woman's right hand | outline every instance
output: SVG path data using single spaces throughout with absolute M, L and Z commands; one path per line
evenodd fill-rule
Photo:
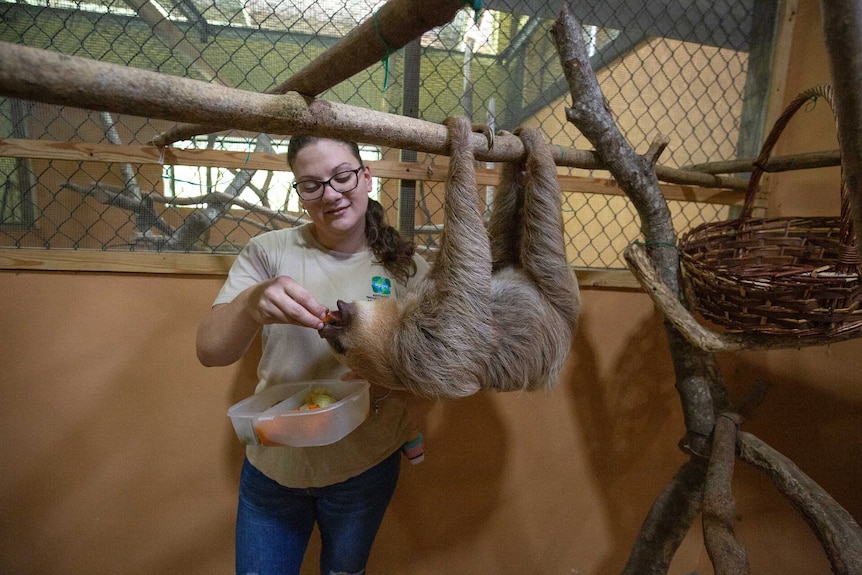
M 287 276 L 281 276 L 258 284 L 245 290 L 229 303 L 215 305 L 202 320 L 197 330 L 196 347 L 199 360 L 204 366 L 228 365 L 238 360 L 246 353 L 262 324 L 288 323 L 321 330 L 328 309 L 317 301 L 306 289 Z
M 293 324 L 318 329 L 323 327 L 323 319 L 329 311 L 327 307 L 319 303 L 309 291 L 288 276 L 281 276 L 265 281 L 247 290 L 244 300 L 244 309 L 254 321 L 260 324 L 275 324 L 282 323 Z

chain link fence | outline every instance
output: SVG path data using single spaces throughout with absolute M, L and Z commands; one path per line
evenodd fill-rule
M 753 155 L 762 132 L 762 101 L 769 75 L 751 73 L 768 58 L 775 3 L 750 0 L 684 1 L 608 0 L 599 7 L 573 1 L 569 8 L 579 19 L 597 76 L 619 126 L 632 145 L 642 154 L 659 133 L 671 138 L 660 163 L 672 167 Z M 22 153 L 0 155 L 0 247 L 234 253 L 254 234 L 303 221 L 287 166 L 262 169 L 125 162 L 79 161 Z M 281 83 L 377 11 L 384 2 L 365 0 L 0 0 L 0 40 L 73 55 L 262 92 Z M 523 125 L 538 127 L 552 145 L 590 149 L 590 145 L 565 118 L 568 90 L 549 30 L 560 4 L 546 0 L 487 1 L 482 11 L 463 8 L 451 23 L 426 33 L 412 50 L 403 49 L 320 95 L 324 99 L 439 123 L 449 115 L 467 115 L 500 131 Z M 618 193 L 597 193 L 584 184 L 608 174 L 561 167 L 564 184 L 564 211 L 571 264 L 578 268 L 623 269 L 622 249 L 640 236 L 638 217 L 627 199 Z M 141 147 L 173 126 L 166 122 L 0 98 L 0 136 L 14 142 L 107 143 Z M 432 254 L 441 224 L 442 183 L 378 178 L 376 193 L 391 221 Z M 175 147 L 231 152 L 235 155 L 284 154 L 289 136 L 223 132 L 176 143 Z M 729 216 L 728 204 L 670 200 L 677 231 Z M 435 161 L 423 155 L 365 145 L 362 152 L 368 162 Z M 405 193 L 412 199 L 412 217 L 403 218 Z

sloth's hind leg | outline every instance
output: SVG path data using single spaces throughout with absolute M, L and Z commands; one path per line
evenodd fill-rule
M 523 160 L 505 163 L 503 167 L 500 182 L 495 188 L 489 221 L 487 226 L 491 247 L 491 256 L 494 270 L 509 266 L 518 264 L 522 231 L 524 195 L 524 174 L 525 164 Z

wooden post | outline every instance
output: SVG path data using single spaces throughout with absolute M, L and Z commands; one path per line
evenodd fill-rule
M 843 169 L 850 201 L 858 248 L 862 255 L 862 89 L 862 0 L 820 0 L 825 39 L 829 58 L 834 96 L 834 105 L 838 128 Z

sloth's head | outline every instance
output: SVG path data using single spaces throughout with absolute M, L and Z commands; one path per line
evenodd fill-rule
M 369 302 L 358 302 L 348 303 L 338 299 L 336 311 L 331 311 L 332 320 L 326 323 L 319 333 L 327 342 L 339 361 L 363 378 L 375 383 L 386 384 L 391 382 L 393 378 L 388 359 L 391 352 L 394 339 L 394 332 L 400 322 L 397 299 L 379 299 Z

